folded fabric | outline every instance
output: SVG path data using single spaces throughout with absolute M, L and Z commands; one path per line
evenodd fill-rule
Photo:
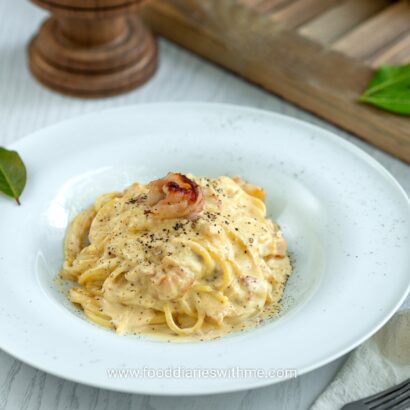
M 344 404 L 372 395 L 401 382 L 410 377 L 410 309 L 399 312 L 380 330 L 371 338 L 352 352 L 346 362 L 333 381 L 323 393 L 318 398 L 311 408 L 313 410 L 339 410 Z

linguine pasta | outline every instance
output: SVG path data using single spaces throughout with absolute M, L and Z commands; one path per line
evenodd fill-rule
M 220 177 L 214 178 L 188 176 L 174 173 L 145 185 L 135 183 L 124 191 L 105 194 L 98 198 L 95 204 L 75 217 L 68 230 L 65 242 L 65 260 L 61 276 L 79 283 L 69 293 L 70 300 L 81 307 L 88 318 L 99 325 L 114 329 L 119 333 L 146 333 L 160 335 L 205 338 L 216 337 L 256 322 L 269 313 L 277 311 L 291 267 L 286 252 L 286 243 L 277 225 L 266 216 L 263 189 L 246 183 L 239 178 Z

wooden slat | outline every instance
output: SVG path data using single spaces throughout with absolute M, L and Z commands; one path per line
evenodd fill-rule
M 410 64 L 410 31 L 404 35 L 395 43 L 386 49 L 383 50 L 371 59 L 369 59 L 369 63 L 374 67 L 377 67 L 382 64 L 401 64 L 406 63 Z
M 254 8 L 256 6 L 260 3 L 261 3 L 265 0 L 238 0 L 238 4 L 248 7 Z
M 272 14 L 272 17 L 275 21 L 284 23 L 287 28 L 293 28 L 297 27 L 313 18 L 331 7 L 339 1 L 337 0 L 296 0 L 291 3 L 287 6 Z
M 308 37 L 325 45 L 334 42 L 344 34 L 356 27 L 359 24 L 390 4 L 390 0 L 348 0 L 337 5 L 301 27 L 298 32 Z
M 255 8 L 256 11 L 262 14 L 265 14 L 273 12 L 284 7 L 294 1 L 295 0 L 264 0 L 258 4 Z
M 199 24 L 179 6 L 176 0 L 155 0 L 143 12 L 144 17 L 156 32 L 210 60 L 227 68 L 302 107 L 362 137 L 368 141 L 395 155 L 410 163 L 410 130 L 408 118 L 392 114 L 357 102 L 357 97 L 362 93 L 374 72 L 367 66 L 340 53 L 325 49 L 316 43 L 244 7 L 227 3 L 223 4 L 218 0 L 207 0 L 208 14 L 203 16 Z M 203 0 L 197 0 L 198 10 L 204 11 Z M 223 24 L 229 20 L 229 26 Z
M 365 60 L 370 58 L 379 51 L 395 41 L 399 37 L 405 33 L 410 27 L 410 2 L 403 0 L 392 5 L 360 25 L 355 29 L 344 36 L 332 45 L 334 49 L 353 57 Z

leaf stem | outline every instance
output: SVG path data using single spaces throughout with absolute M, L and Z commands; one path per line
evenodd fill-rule
M 17 206 L 21 206 L 21 203 L 18 197 L 15 198 L 17 204 L 19 205 Z

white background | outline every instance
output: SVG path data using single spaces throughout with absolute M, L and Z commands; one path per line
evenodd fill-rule
M 37 29 L 45 14 L 25 0 L 1 0 L 0 5 L 0 145 L 6 145 L 46 125 L 84 113 L 112 107 L 148 102 L 165 101 L 199 101 L 222 102 L 251 106 L 282 113 L 317 124 L 355 143 L 381 162 L 398 180 L 410 194 L 410 171 L 409 166 L 315 117 L 255 87 L 225 71 L 164 41 L 160 41 L 160 67 L 154 78 L 144 87 L 122 96 L 99 100 L 83 100 L 61 96 L 43 88 L 32 79 L 27 69 L 26 58 L 26 46 L 30 37 Z M 79 385 L 44 373 L 21 363 L 0 350 L 0 409 L 114 409 L 178 410 L 189 409 L 282 409 L 307 409 L 330 381 L 343 362 L 343 358 L 295 380 L 270 387 L 230 394 L 198 397 L 156 397 L 117 393 Z

